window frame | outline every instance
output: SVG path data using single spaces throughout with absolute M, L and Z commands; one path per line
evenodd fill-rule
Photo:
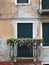
M 15 0 L 15 5 L 30 5 L 30 0 L 28 0 L 28 3 L 17 3 L 17 0 Z

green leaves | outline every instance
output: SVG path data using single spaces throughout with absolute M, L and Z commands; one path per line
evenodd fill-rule
M 38 39 L 26 38 L 16 38 L 12 37 L 7 39 L 7 44 L 12 43 L 10 44 L 15 43 L 21 43 L 19 44 L 24 43 L 28 44 L 33 43 L 31 44 L 36 43 L 43 43 L 43 39 Z
M 16 42 L 16 38 L 12 37 L 7 39 L 7 44 L 9 43 L 13 43 L 12 42 L 14 43 L 15 40 Z

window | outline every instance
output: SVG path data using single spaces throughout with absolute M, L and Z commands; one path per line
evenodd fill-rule
M 15 0 L 15 4 L 18 5 L 29 5 L 30 4 L 30 0 Z
M 49 9 L 49 0 L 42 0 L 42 9 Z
M 44 43 L 42 44 L 45 46 L 49 46 L 49 23 L 43 23 L 42 26 L 42 30 Z
M 42 15 L 43 12 L 47 12 L 48 14 L 49 10 L 49 0 L 40 0 L 40 11 L 39 11 Z

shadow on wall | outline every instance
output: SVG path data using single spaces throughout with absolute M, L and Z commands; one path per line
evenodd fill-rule
M 6 43 L 6 40 L 4 38 L 0 37 L 0 61 L 6 61 L 10 60 L 9 53 L 9 49 Z

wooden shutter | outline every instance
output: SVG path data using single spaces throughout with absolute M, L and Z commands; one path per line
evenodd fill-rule
M 49 0 L 42 0 L 42 9 L 49 9 Z
M 32 25 L 32 23 L 18 23 L 18 28 L 17 26 L 18 30 L 17 28 L 18 38 L 32 38 L 33 34 Z
M 49 46 L 49 23 L 43 23 L 42 27 L 43 31 L 43 36 L 44 44 L 42 45 L 47 46 Z
M 33 31 L 32 28 L 32 23 L 18 23 L 18 28 L 17 26 L 18 30 L 17 28 L 18 34 L 18 38 L 32 38 Z M 25 43 L 23 44 L 18 44 L 18 48 L 17 55 L 19 57 L 33 57 L 33 46 L 31 44 L 30 46 Z

